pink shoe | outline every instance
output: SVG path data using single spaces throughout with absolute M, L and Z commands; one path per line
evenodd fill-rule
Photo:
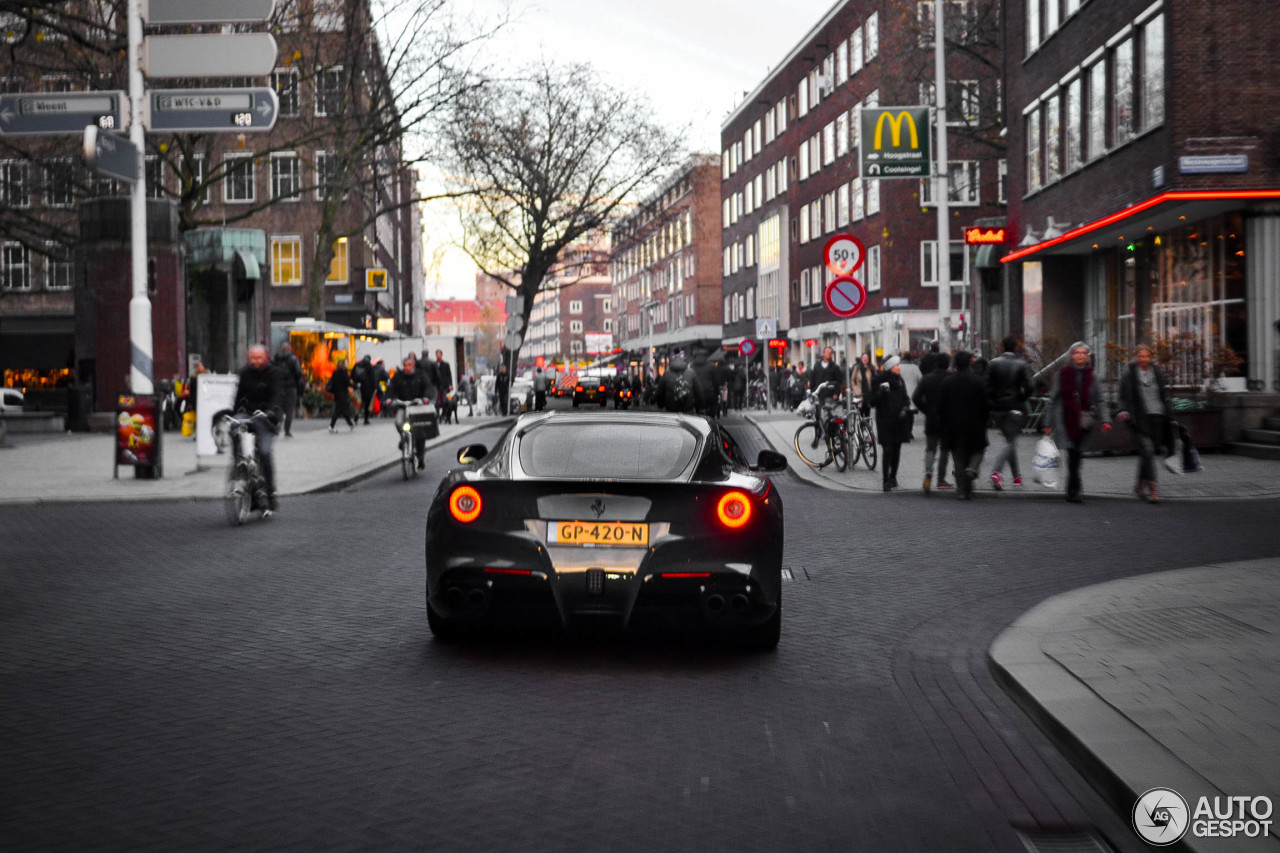
M 1013 478 L 1012 485 L 1016 487 L 1019 487 L 1023 485 L 1023 481 L 1020 476 Z
M 993 472 L 990 477 L 994 489 L 998 491 L 1003 490 L 1003 478 L 999 472 Z

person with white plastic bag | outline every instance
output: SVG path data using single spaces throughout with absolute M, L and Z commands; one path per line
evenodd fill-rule
M 1099 428 L 1105 433 L 1111 430 L 1106 404 L 1089 362 L 1091 351 L 1085 343 L 1078 343 L 1072 347 L 1069 364 L 1054 375 L 1048 408 L 1050 426 L 1044 428 L 1044 434 L 1054 434 L 1058 445 L 1067 451 L 1068 471 L 1066 501 L 1083 504 L 1081 470 L 1083 449 L 1094 429 Z

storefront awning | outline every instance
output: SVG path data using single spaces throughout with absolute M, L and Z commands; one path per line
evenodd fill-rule
M 1280 190 L 1226 190 L 1222 191 L 1172 191 L 1161 194 L 1092 222 L 1071 228 L 1064 233 L 1028 246 L 1021 246 L 1000 259 L 1003 264 L 1046 255 L 1081 255 L 1142 240 L 1148 234 L 1156 234 L 1172 230 L 1180 225 L 1206 219 L 1248 206 L 1252 202 L 1280 200 Z

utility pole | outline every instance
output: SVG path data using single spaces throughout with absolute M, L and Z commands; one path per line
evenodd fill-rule
M 938 339 L 943 349 L 952 346 L 951 320 L 948 183 L 946 70 L 944 30 L 944 8 L 947 0 L 935 0 L 934 7 L 935 45 L 935 78 L 936 152 L 937 172 L 934 185 L 934 198 L 937 216 L 937 248 L 935 270 L 938 277 Z
M 130 109 L 131 114 L 129 138 L 136 152 L 138 179 L 132 183 L 130 201 L 131 223 L 131 274 L 132 294 L 129 305 L 130 329 L 130 388 L 135 395 L 153 394 L 153 342 L 151 305 L 147 291 L 147 247 L 145 179 L 145 142 L 142 116 L 145 96 L 143 73 L 140 62 L 140 53 L 143 40 L 143 29 L 140 0 L 127 0 L 127 23 L 128 41 L 127 54 Z

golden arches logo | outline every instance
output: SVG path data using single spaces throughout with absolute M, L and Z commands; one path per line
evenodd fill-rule
M 896 116 L 887 111 L 880 114 L 876 122 L 874 138 L 874 150 L 882 150 L 884 122 L 888 121 L 890 128 L 892 147 L 897 148 L 901 146 L 901 133 L 903 121 L 909 123 L 911 150 L 920 148 L 917 126 L 914 117 L 906 109 L 898 112 Z

